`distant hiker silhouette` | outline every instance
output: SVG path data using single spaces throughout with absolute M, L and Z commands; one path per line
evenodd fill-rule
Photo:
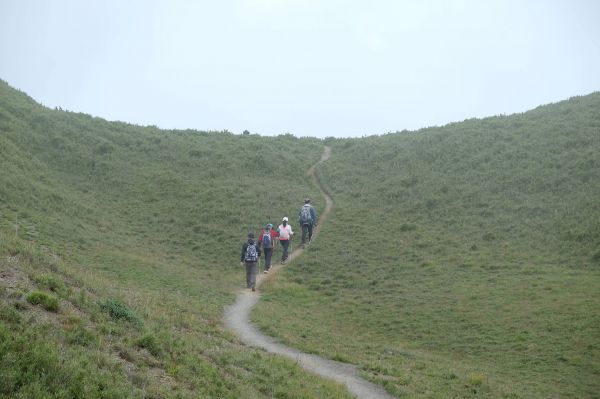
M 252 289 L 252 291 L 255 291 L 256 283 L 256 278 L 258 271 L 258 261 L 261 253 L 260 248 L 254 240 L 254 234 L 249 232 L 247 241 L 242 245 L 241 256 L 240 260 L 241 265 L 246 267 L 246 287 Z
M 266 275 L 269 271 L 271 264 L 271 259 L 278 234 L 274 229 L 273 231 L 273 225 L 269 222 L 261 232 L 259 236 L 259 244 L 262 248 L 264 253 L 265 265 L 264 272 Z
M 294 233 L 293 233 L 291 225 L 288 222 L 288 217 L 283 217 L 282 222 L 283 223 L 278 226 L 279 241 L 281 244 L 283 252 L 282 254 L 281 261 L 284 265 L 288 258 L 288 252 L 291 239 Z
M 308 240 L 309 244 L 312 238 L 313 228 L 317 223 L 317 216 L 316 211 L 312 205 L 310 199 L 305 199 L 303 207 L 300 210 L 298 219 L 302 229 L 302 236 L 301 245 L 304 246 Z

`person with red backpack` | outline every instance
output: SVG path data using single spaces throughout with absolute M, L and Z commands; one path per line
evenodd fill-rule
M 263 246 L 262 247 L 265 257 L 265 261 L 264 272 L 265 274 L 269 273 L 273 251 L 275 244 L 275 240 L 277 239 L 278 235 L 277 231 L 273 230 L 273 225 L 269 222 L 259 236 L 259 246 Z
M 246 267 L 246 276 L 247 288 L 251 288 L 252 291 L 255 291 L 256 283 L 256 278 L 258 271 L 258 267 L 257 263 L 261 253 L 259 245 L 254 241 L 254 234 L 249 232 L 247 241 L 242 245 L 241 256 L 241 265 Z

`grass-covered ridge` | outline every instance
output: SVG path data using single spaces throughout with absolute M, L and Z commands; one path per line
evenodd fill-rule
M 600 196 L 600 94 L 595 93 L 516 115 L 471 120 L 442 127 L 334 143 L 332 158 L 318 172 L 335 200 L 334 210 L 317 243 L 271 285 L 253 317 L 266 332 L 279 337 L 292 346 L 361 365 L 367 375 L 401 397 L 456 397 L 569 398 L 596 397 L 600 389 Z
M 600 390 L 600 227 L 600 94 L 592 94 L 517 115 L 466 121 L 442 127 L 361 139 L 327 141 L 333 148 L 332 159 L 318 167 L 318 175 L 335 199 L 334 210 L 316 242 L 269 285 L 254 318 L 267 331 L 300 348 L 360 365 L 368 377 L 405 397 L 595 397 Z M 344 389 L 307 374 L 291 362 L 243 346 L 221 326 L 222 310 L 245 280 L 238 264 L 239 247 L 247 231 L 286 214 L 293 220 L 305 195 L 323 204 L 305 174 L 324 149 L 320 140 L 236 135 L 225 132 L 171 131 L 111 122 L 81 114 L 48 109 L 2 82 L 0 86 L 0 397 L 54 398 L 197 397 L 262 398 L 349 397 Z
M 346 397 L 346 390 L 305 373 L 293 363 L 243 346 L 221 326 L 223 306 L 233 301 L 233 293 L 243 286 L 244 278 L 239 265 L 239 249 L 249 229 L 257 229 L 263 224 L 294 212 L 305 196 L 317 196 L 305 173 L 320 157 L 323 145 L 316 139 L 297 139 L 289 135 L 272 138 L 237 136 L 224 132 L 170 131 L 111 122 L 85 115 L 45 108 L 1 81 L 0 86 L 0 396 L 36 398 L 213 397 Z

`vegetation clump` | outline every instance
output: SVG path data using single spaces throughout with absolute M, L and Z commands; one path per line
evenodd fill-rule
M 153 334 L 147 333 L 137 340 L 136 344 L 138 347 L 147 349 L 153 356 L 158 356 L 162 353 L 162 349 L 157 338 Z
M 57 312 L 59 307 L 58 299 L 44 292 L 38 291 L 33 291 L 28 294 L 26 298 L 28 302 L 34 305 L 41 305 L 45 310 L 53 312 Z
M 34 280 L 38 287 L 43 289 L 47 289 L 54 292 L 58 295 L 63 298 L 69 296 L 70 291 L 64 283 L 56 278 L 56 277 L 49 274 L 45 274 L 34 277 Z
M 141 321 L 134 312 L 125 305 L 119 301 L 112 299 L 108 299 L 100 304 L 101 309 L 109 314 L 112 319 L 117 320 L 124 320 L 136 324 L 141 324 Z

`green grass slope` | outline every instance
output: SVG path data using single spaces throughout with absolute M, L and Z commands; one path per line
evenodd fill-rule
M 252 318 L 268 333 L 280 337 L 285 343 L 329 357 L 359 364 L 366 375 L 400 397 L 598 398 L 600 385 L 600 94 L 596 93 L 514 115 L 472 120 L 441 127 L 360 139 L 334 141 L 332 159 L 319 169 L 320 178 L 335 200 L 334 209 L 317 242 L 271 284 Z
M 303 372 L 295 363 L 244 347 L 221 326 L 223 306 L 232 302 L 234 292 L 244 285 L 243 271 L 239 266 L 239 250 L 247 232 L 293 212 L 306 195 L 317 196 L 305 172 L 319 158 L 323 148 L 318 140 L 291 137 L 263 138 L 253 135 L 237 136 L 224 132 L 172 131 L 112 122 L 86 115 L 45 108 L 0 81 L 0 397 L 31 398 L 156 398 L 243 397 L 252 398 L 349 397 L 345 389 Z

